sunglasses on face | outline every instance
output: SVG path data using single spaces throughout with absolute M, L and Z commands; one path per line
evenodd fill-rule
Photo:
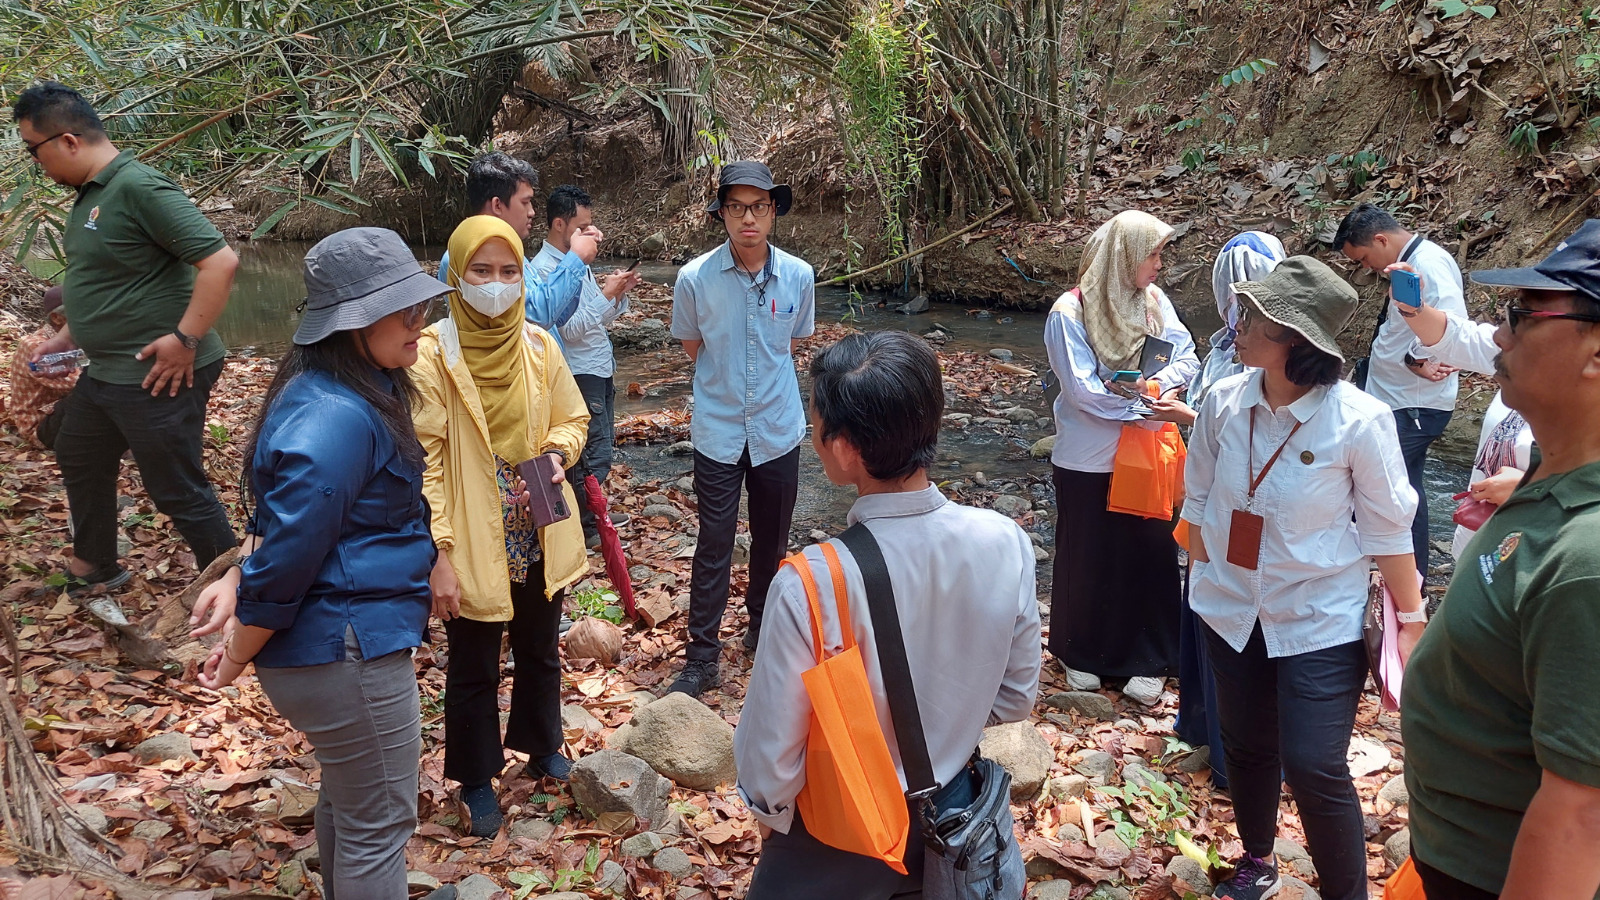
M 1509 305 L 1503 306 L 1501 320 L 1507 323 L 1511 332 L 1516 333 L 1520 325 L 1530 319 L 1558 319 L 1596 323 L 1600 323 L 1600 316 L 1533 309 Z
M 737 218 L 742 218 L 747 211 L 751 213 L 758 218 L 765 218 L 773 212 L 774 204 L 769 201 L 762 201 L 751 204 L 728 202 L 722 204 L 721 208 L 725 213 Z
M 36 143 L 32 144 L 25 143 L 25 147 L 30 156 L 36 160 L 38 159 L 39 150 L 49 143 L 69 134 L 76 137 L 81 136 L 77 133 L 71 132 L 62 132 L 43 139 Z

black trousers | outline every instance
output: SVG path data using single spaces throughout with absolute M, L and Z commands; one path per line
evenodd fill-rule
M 60 403 L 65 406 L 53 444 L 68 496 L 74 532 L 73 556 L 99 568 L 117 562 L 117 482 L 122 454 L 131 449 L 146 491 L 158 509 L 170 518 L 191 549 L 200 570 L 237 543 L 234 531 L 208 480 L 203 464 L 206 405 L 224 363 L 220 360 L 195 370 L 193 387 L 181 389 L 175 398 L 164 391 L 157 397 L 139 385 L 107 384 L 85 375 Z
M 1413 855 L 1413 863 L 1422 882 L 1427 900 L 1496 900 L 1498 893 L 1484 890 L 1448 875 L 1428 865 L 1421 859 Z
M 764 840 L 746 900 L 884 900 L 888 898 L 920 898 L 923 890 L 923 869 L 925 852 L 920 815 L 912 809 L 905 859 L 908 874 L 902 876 L 882 861 L 826 845 L 810 834 L 797 811 L 788 834 L 774 832 Z
M 467 786 L 486 784 L 504 768 L 504 748 L 525 753 L 536 759 L 557 753 L 563 745 L 560 710 L 559 619 L 562 607 L 560 595 L 550 600 L 544 596 L 543 563 L 530 564 L 528 582 L 510 584 L 513 616 L 509 623 L 477 621 L 459 617 L 445 623 L 449 646 L 444 708 L 446 742 L 444 776 Z M 501 635 L 507 628 L 516 663 L 513 675 L 510 713 L 502 743 L 498 699 L 501 674 Z
M 731 564 L 742 488 L 748 487 L 751 543 L 748 588 L 745 600 L 750 616 L 750 629 L 758 634 L 768 588 L 787 549 L 798 484 L 800 451 L 798 447 L 783 456 L 758 466 L 751 464 L 748 448 L 736 464 L 719 463 L 696 451 L 694 458 L 694 477 L 699 513 L 699 531 L 692 567 L 687 660 L 715 661 L 721 657 L 720 625 L 728 603 Z
M 1412 538 L 1417 567 L 1420 573 L 1426 578 L 1430 555 L 1430 519 L 1427 494 L 1424 479 L 1424 470 L 1428 449 L 1443 433 L 1452 418 L 1452 411 L 1415 408 L 1394 410 L 1400 445 L 1409 480 L 1418 497 L 1418 504 L 1412 525 Z
M 1321 883 L 1321 895 L 1329 900 L 1365 900 L 1367 894 L 1365 845 L 1361 806 L 1347 763 L 1348 746 L 1368 668 L 1364 646 L 1360 640 L 1294 656 L 1269 658 L 1259 624 L 1242 652 L 1237 652 L 1208 625 L 1204 630 L 1216 683 L 1218 711 L 1237 828 L 1247 853 L 1267 858 L 1273 851 L 1282 780 L 1288 779 Z
M 569 480 L 573 483 L 581 525 L 586 536 L 596 535 L 595 514 L 589 507 L 584 482 L 585 476 L 593 474 L 603 489 L 612 466 L 614 450 L 614 407 L 615 391 L 613 378 L 589 375 L 575 375 L 574 378 L 584 399 L 590 416 L 585 446 L 578 460 L 568 471 Z

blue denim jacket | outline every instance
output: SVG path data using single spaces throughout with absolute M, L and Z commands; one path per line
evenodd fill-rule
M 567 323 L 579 308 L 585 282 L 590 278 L 589 268 L 577 254 L 568 252 L 548 275 L 541 275 L 532 258 L 524 259 L 525 315 L 526 319 L 551 333 L 565 352 L 558 329 Z M 447 251 L 441 259 L 436 277 L 442 282 L 448 283 L 449 255 Z
M 727 241 L 720 246 L 682 267 L 674 287 L 672 334 L 676 339 L 703 341 L 694 368 L 691 438 L 696 450 L 714 461 L 736 465 L 747 448 L 752 465 L 761 465 L 792 451 L 803 440 L 807 423 L 789 341 L 814 334 L 814 274 L 811 265 L 773 246 L 765 270 L 755 278 L 737 269 Z
M 422 644 L 431 607 L 429 577 L 435 558 L 420 469 L 408 468 L 374 408 L 330 375 L 312 371 L 294 378 L 280 393 L 262 426 L 252 464 L 251 480 L 258 503 L 248 530 L 261 538 L 258 548 L 243 562 L 236 614 L 241 623 L 276 631 L 254 659 L 260 667 L 293 667 L 324 664 L 345 659 L 345 629 L 352 628 L 365 658 L 371 659 Z

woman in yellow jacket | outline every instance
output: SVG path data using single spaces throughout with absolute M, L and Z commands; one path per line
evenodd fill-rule
M 587 431 L 587 408 L 553 336 L 524 321 L 523 258 L 519 236 L 499 218 L 479 215 L 464 220 L 450 238 L 447 283 L 454 289 L 449 317 L 422 332 L 413 377 L 422 396 L 413 416 L 427 459 L 423 490 L 432 512 L 432 535 L 439 554 L 431 579 L 434 613 L 444 621 L 449 643 L 445 697 L 445 776 L 460 783 L 474 836 L 494 836 L 503 820 L 491 781 L 504 767 L 504 747 L 530 755 L 532 772 L 565 780 L 572 766 L 561 754 L 559 636 L 562 591 L 586 572 L 584 538 L 576 516 L 535 530 L 528 510 L 526 488 L 516 474 L 516 465 L 543 453 L 557 456 L 556 477 L 570 509 L 575 500 L 561 473 L 582 451 Z M 498 707 L 501 634 L 507 623 L 516 660 L 510 714 L 502 744 Z

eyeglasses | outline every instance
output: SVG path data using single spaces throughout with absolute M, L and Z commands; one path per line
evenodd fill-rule
M 1249 331 L 1256 320 L 1260 317 L 1252 311 L 1251 307 L 1247 304 L 1241 303 L 1236 316 L 1236 331 L 1243 333 Z
M 1515 333 L 1523 322 L 1528 319 L 1560 319 L 1593 323 L 1600 323 L 1600 316 L 1532 309 L 1507 305 L 1503 309 L 1502 319 L 1508 323 L 1510 331 Z
M 402 322 L 407 329 L 415 329 L 425 324 L 433 309 L 435 301 L 431 298 L 400 311 L 402 316 Z
M 30 156 L 36 160 L 40 149 L 47 144 L 69 134 L 76 137 L 81 136 L 79 133 L 71 132 L 62 132 L 51 136 L 33 144 L 25 144 L 26 149 Z
M 773 212 L 774 204 L 769 201 L 762 201 L 751 204 L 735 202 L 726 202 L 721 205 L 722 210 L 736 218 L 742 218 L 747 210 L 758 218 L 765 218 Z

